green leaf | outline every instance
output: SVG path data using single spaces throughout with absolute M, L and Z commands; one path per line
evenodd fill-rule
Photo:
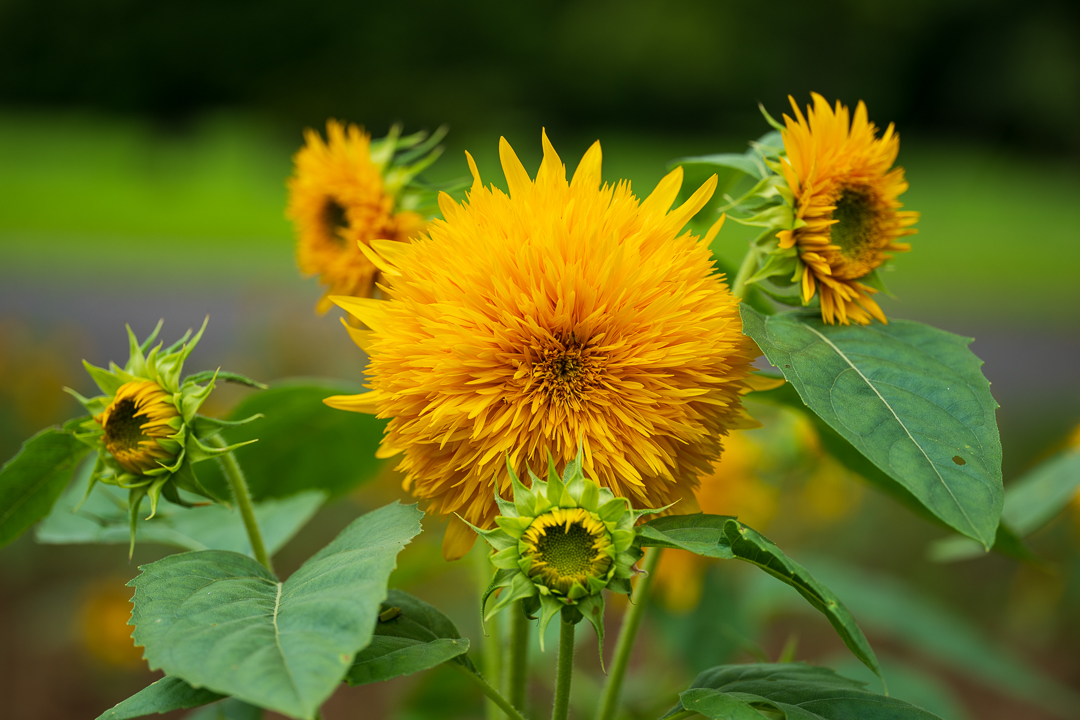
M 684 709 L 693 711 L 715 720 L 756 720 L 765 716 L 756 709 L 771 711 L 789 720 L 941 720 L 937 716 L 900 700 L 867 691 L 862 683 L 840 676 L 831 670 L 798 663 L 727 665 L 706 670 L 698 676 L 690 689 L 680 694 L 680 703 L 669 715 Z
M 387 597 L 386 583 L 401 549 L 421 530 L 419 509 L 394 503 L 358 518 L 283 583 L 247 555 L 214 550 L 176 554 L 142 567 L 142 573 L 129 584 L 136 588 L 132 618 L 135 644 L 143 646 L 150 667 L 182 678 L 195 687 L 205 688 L 295 717 L 310 719 L 343 679 L 357 652 L 371 641 L 381 602 Z
M 328 396 L 364 392 L 363 388 L 338 381 L 299 379 L 275 383 L 269 389 L 247 397 L 234 408 L 227 419 L 239 421 L 260 413 L 265 417 L 249 424 L 225 429 L 220 433 L 227 443 L 232 444 L 258 439 L 255 443 L 236 449 L 233 454 L 244 469 L 253 499 L 288 496 L 306 490 L 318 489 L 327 492 L 332 498 L 340 496 L 376 474 L 383 464 L 375 455 L 387 421 L 366 414 L 347 412 L 328 407 L 321 401 Z M 216 463 L 198 465 L 199 480 L 223 497 L 229 496 L 225 479 Z
M 41 431 L 25 442 L 18 453 L 0 469 L 0 548 L 11 542 L 48 514 L 68 483 L 80 459 L 89 451 L 88 447 L 69 433 L 53 427 Z
M 221 699 L 223 696 L 205 689 L 196 689 L 180 678 L 172 676 L 166 676 L 150 685 L 99 716 L 97 720 L 125 720 L 153 714 L 161 714 L 175 710 L 195 708 Z
M 38 542 L 48 544 L 127 544 L 130 540 L 127 505 L 127 492 L 99 484 L 76 511 L 85 493 L 85 483 L 77 480 L 54 506 L 51 513 L 36 529 L 35 537 Z M 137 523 L 136 542 L 161 544 L 189 550 L 219 549 L 252 555 L 251 545 L 237 510 L 218 504 L 185 508 L 162 502 L 155 517 Z M 267 500 L 255 504 L 255 513 L 262 529 L 268 552 L 272 555 L 291 539 L 311 518 L 324 502 L 326 495 L 316 490 L 280 500 Z M 144 499 L 139 517 L 144 518 L 149 514 L 149 501 Z
M 1064 719 L 1075 718 L 1075 709 L 1080 706 L 1080 694 L 1045 675 L 1008 649 L 991 642 L 969 618 L 946 607 L 895 577 L 840 563 L 828 558 L 818 556 L 806 559 L 814 574 L 845 599 L 862 623 L 878 636 L 884 635 L 930 659 L 936 664 L 983 684 L 998 693 L 1030 702 Z M 750 590 L 747 601 L 756 612 L 767 615 L 777 612 L 778 607 L 802 613 L 806 606 L 789 592 L 777 593 L 775 584 L 758 582 Z
M 261 720 L 263 713 L 262 709 L 234 698 L 227 698 L 216 703 L 204 707 L 185 716 L 184 720 Z
M 700 514 L 659 517 L 637 528 L 640 546 L 676 547 L 709 557 L 724 559 L 737 559 L 752 563 L 779 580 L 795 589 L 828 619 L 845 644 L 857 658 L 880 677 L 880 668 L 873 651 L 851 613 L 830 589 L 818 581 L 803 567 L 790 559 L 773 543 L 761 534 L 730 517 Z
M 475 667 L 465 654 L 469 648 L 469 641 L 461 637 L 455 625 L 433 606 L 399 590 L 391 590 L 382 606 L 372 642 L 358 653 L 345 679 L 349 685 L 358 685 L 381 681 L 426 670 L 453 659 L 475 672 Z
M 1001 448 L 995 417 L 996 404 L 980 369 L 982 362 L 967 349 L 971 340 L 914 322 L 895 320 L 886 325 L 834 326 L 824 324 L 819 317 L 796 312 L 765 316 L 744 305 L 742 311 L 745 333 L 754 339 L 772 364 L 780 369 L 808 407 L 937 517 L 956 530 L 989 548 L 994 540 L 1002 509 Z

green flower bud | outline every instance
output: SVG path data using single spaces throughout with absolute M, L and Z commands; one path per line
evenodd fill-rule
M 545 629 L 553 617 L 560 612 L 563 620 L 574 624 L 586 618 L 593 626 L 602 646 L 603 636 L 604 589 L 630 594 L 633 566 L 641 554 L 634 544 L 636 519 L 645 512 L 634 511 L 626 498 L 619 498 L 583 475 L 580 450 L 577 459 L 567 464 L 561 479 L 550 456 L 546 483 L 530 471 L 531 487 L 526 488 L 507 463 L 513 485 L 513 502 L 495 496 L 502 515 L 496 518 L 496 530 L 475 529 L 493 548 L 492 562 L 497 572 L 481 601 L 484 620 L 520 599 L 530 617 L 538 614 L 541 648 Z M 501 589 L 492 603 L 487 602 Z

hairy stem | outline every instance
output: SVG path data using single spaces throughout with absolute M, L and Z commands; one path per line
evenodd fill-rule
M 528 672 L 529 633 L 530 629 L 529 622 L 521 602 L 517 601 L 509 610 L 509 637 L 507 666 L 505 672 L 506 687 L 505 691 L 512 705 L 519 708 L 525 707 Z
M 512 705 L 491 685 L 480 675 L 470 670 L 460 663 L 455 661 L 446 663 L 459 671 L 478 687 L 489 700 L 512 720 L 525 720 L 522 714 Z
M 567 720 L 569 709 L 569 701 L 573 670 L 575 625 L 561 620 L 554 704 L 552 714 L 552 720 Z
M 234 499 L 239 510 L 254 553 L 255 559 L 272 573 L 274 572 L 271 560 L 267 552 L 254 510 L 251 498 L 243 472 L 240 466 L 232 452 L 226 452 L 218 457 L 228 482 Z M 215 436 L 212 441 L 215 446 L 222 448 L 226 446 L 224 442 L 219 436 Z
M 739 298 L 744 297 L 746 282 L 752 275 L 756 269 L 759 257 L 759 251 L 756 245 L 752 244 L 745 255 L 735 278 L 732 284 L 732 294 Z
M 644 575 L 637 584 L 632 603 L 626 611 L 615 648 L 613 662 L 602 694 L 599 708 L 596 716 L 597 720 L 612 720 L 615 714 L 623 681 L 637 632 L 645 609 L 655 570 L 658 564 L 662 548 L 653 547 L 647 549 L 643 565 Z

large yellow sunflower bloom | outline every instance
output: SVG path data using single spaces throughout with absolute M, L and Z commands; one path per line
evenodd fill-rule
M 522 478 L 528 467 L 544 467 L 549 451 L 560 465 L 574 457 L 581 442 L 586 474 L 639 507 L 658 507 L 691 495 L 700 474 L 709 471 L 728 429 L 746 423 L 740 403 L 754 350 L 742 333 L 737 301 L 713 269 L 708 246 L 720 223 L 703 239 L 679 231 L 713 194 L 715 176 L 679 208 L 669 211 L 683 181 L 681 168 L 667 175 L 648 198 L 639 202 L 626 182 L 602 186 L 600 143 L 587 150 L 570 183 L 560 159 L 544 134 L 544 159 L 534 182 L 504 138 L 499 148 L 510 194 L 483 185 L 472 157 L 468 156 L 474 182 L 464 204 L 440 195 L 443 217 L 410 244 L 373 242 L 371 256 L 384 270 L 386 301 L 333 298 L 370 330 L 348 328 L 356 342 L 370 354 L 368 394 L 327 398 L 329 406 L 392 418 L 378 454 L 383 458 L 401 453 L 406 487 L 443 515 L 456 513 L 478 527 L 490 527 L 497 512 L 494 490 L 508 498 L 511 486 L 504 455 Z M 475 534 L 453 518 L 442 548 L 447 558 L 459 557 L 473 544 Z
M 374 289 L 377 269 L 358 246 L 376 239 L 405 241 L 425 227 L 424 217 L 412 211 L 396 211 L 395 198 L 384 183 L 384 171 L 389 158 L 373 159 L 371 137 L 355 125 L 345 126 L 334 120 L 328 120 L 326 143 L 315 130 L 305 130 L 306 145 L 294 156 L 295 173 L 288 181 L 289 199 L 286 213 L 296 228 L 298 265 L 303 273 L 318 276 L 327 289 L 327 294 L 370 297 Z M 332 303 L 324 296 L 318 306 L 319 313 L 328 310 Z
M 795 198 L 795 217 L 806 225 L 777 233 L 781 249 L 796 247 L 804 267 L 801 280 L 802 298 L 807 303 L 818 293 L 824 322 L 869 324 L 871 317 L 888 322 L 876 302 L 870 296 L 878 290 L 859 281 L 891 257 L 887 252 L 909 251 L 910 245 L 897 240 L 917 232 L 912 226 L 920 214 L 902 210 L 898 198 L 908 187 L 902 167 L 890 169 L 898 154 L 899 138 L 891 124 L 879 139 L 876 126 L 868 120 L 865 104 L 860 101 L 852 119 L 847 108 L 838 102 L 834 110 L 821 95 L 813 93 L 814 104 L 805 117 L 793 99 L 789 97 L 796 119 L 784 115 L 786 126 L 782 133 L 786 157 L 780 162 L 783 176 Z

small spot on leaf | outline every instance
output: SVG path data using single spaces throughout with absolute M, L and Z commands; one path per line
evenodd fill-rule
M 956 464 L 961 466 L 966 464 L 966 463 L 965 459 L 958 455 L 952 458 L 952 459 Z

